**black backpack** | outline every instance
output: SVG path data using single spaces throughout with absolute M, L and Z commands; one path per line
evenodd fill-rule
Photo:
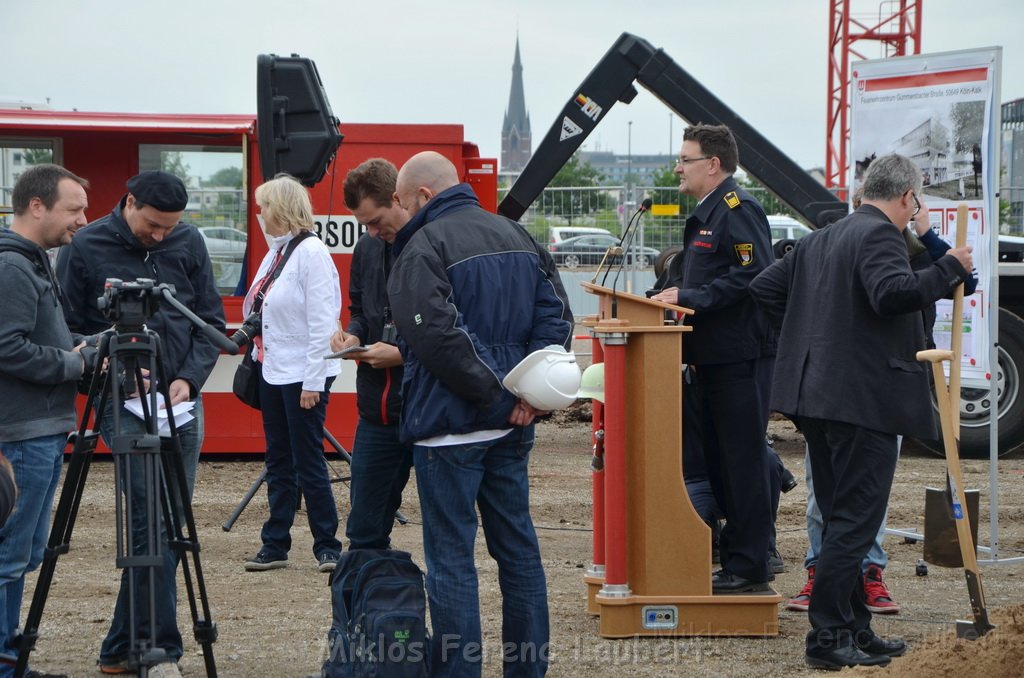
M 423 572 L 412 560 L 409 553 L 395 550 L 357 549 L 343 554 L 331 578 L 331 591 L 333 618 L 328 637 L 328 655 L 322 667 L 321 678 L 352 678 L 365 676 L 416 678 L 429 676 L 430 639 L 426 627 L 426 601 Z

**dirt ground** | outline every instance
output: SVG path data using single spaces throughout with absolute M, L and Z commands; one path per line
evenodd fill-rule
M 805 614 L 780 610 L 780 636 L 766 639 L 714 639 L 704 638 L 604 640 L 598 636 L 598 620 L 585 613 L 583 576 L 591 548 L 589 423 L 562 418 L 540 425 L 531 464 L 532 505 L 547 574 L 552 630 L 551 676 L 670 676 L 687 674 L 731 676 L 798 675 L 809 673 L 803 664 L 802 639 L 808 627 Z M 259 530 L 267 512 L 265 494 L 260 492 L 229 533 L 221 527 L 261 469 L 258 461 L 233 462 L 213 459 L 200 464 L 194 505 L 209 601 L 221 635 L 214 648 L 219 675 L 233 677 L 267 676 L 300 677 L 319 671 L 331 614 L 327 577 L 316 570 L 304 514 L 298 516 L 289 568 L 263 573 L 245 573 L 242 560 L 259 548 Z M 928 576 L 914 576 L 923 545 L 889 536 L 887 582 L 903 609 L 898 616 L 876 617 L 876 631 L 906 637 L 912 648 L 909 657 L 894 665 L 894 675 L 984 675 L 988 678 L 1023 675 L 1024 564 L 999 564 L 982 567 L 988 605 L 1000 627 L 980 643 L 951 642 L 955 619 L 971 617 L 962 570 L 930 566 Z M 32 666 L 77 676 L 97 676 L 96 655 L 114 604 L 119 572 L 114 568 L 113 465 L 98 460 L 92 466 L 69 553 L 60 558 Z M 943 483 L 944 461 L 921 449 L 906 449 L 899 463 L 890 508 L 890 527 L 923 530 L 925 486 Z M 775 580 L 777 591 L 789 597 L 803 585 L 802 557 L 806 547 L 804 482 L 783 497 L 778 518 L 779 547 L 789 569 Z M 1001 556 L 1024 556 L 1024 460 L 1019 455 L 999 462 Z M 484 675 L 500 675 L 494 650 L 500 643 L 500 602 L 495 568 L 480 539 L 477 556 L 486 642 L 491 650 Z M 415 486 L 410 483 L 403 508 L 411 523 L 394 529 L 395 547 L 411 551 L 419 564 L 423 562 Z M 770 429 L 786 465 L 803 480 L 803 443 L 787 422 L 775 421 Z M 981 543 L 988 544 L 988 462 L 970 461 L 963 464 L 968 486 L 982 489 Z M 186 632 L 186 654 L 180 665 L 186 677 L 204 674 L 201 651 Z M 341 516 L 348 515 L 347 485 L 334 485 Z M 181 628 L 190 628 L 183 591 L 179 608 Z M 348 473 L 344 463 L 331 461 L 338 474 Z M 34 578 L 29 581 L 26 600 L 34 587 Z

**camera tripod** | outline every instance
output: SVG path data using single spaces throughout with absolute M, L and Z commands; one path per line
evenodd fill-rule
M 230 531 L 237 520 L 256 494 L 266 479 L 267 472 L 265 467 L 261 473 L 248 490 L 222 527 L 225 532 Z M 342 460 L 351 466 L 352 456 L 326 427 L 323 428 L 324 438 Z M 329 483 L 347 483 L 352 476 L 342 476 L 329 462 L 325 454 L 324 461 L 333 474 Z M 402 525 L 408 524 L 408 519 L 399 509 L 395 514 L 395 519 Z M 301 490 L 297 501 L 301 502 Z
M 146 678 L 151 668 L 173 660 L 157 644 L 156 595 L 154 576 L 163 566 L 168 547 L 180 560 L 192 618 L 195 640 L 202 646 L 207 677 L 217 676 L 212 647 L 218 632 L 212 620 L 199 555 L 199 546 L 182 457 L 181 445 L 172 410 L 168 412 L 169 436 L 159 436 L 157 412 L 162 403 L 170 403 L 167 378 L 162 365 L 159 336 L 143 327 L 146 319 L 155 311 L 161 295 L 221 346 L 228 340 L 173 298 L 173 287 L 142 280 L 124 284 L 125 296 L 140 296 L 118 302 L 120 280 L 112 293 L 108 279 L 106 316 L 114 320 L 114 328 L 100 335 L 96 366 L 78 431 L 73 436 L 73 449 L 29 612 L 17 643 L 19 654 L 14 676 L 22 678 L 38 637 L 38 629 L 59 556 L 68 552 L 90 465 L 100 438 L 99 427 L 104 416 L 111 417 L 112 435 L 109 441 L 113 458 L 116 487 L 116 566 L 127 571 L 130 637 L 129 666 L 136 666 L 140 678 Z M 144 392 L 144 368 L 155 387 L 142 397 L 145 434 L 123 435 L 120 417 L 131 416 L 123 410 L 122 382 L 126 392 Z M 133 526 L 141 520 L 145 525 L 145 545 L 137 545 Z M 136 600 L 136 579 L 144 576 L 145 600 Z M 148 613 L 140 625 L 140 610 Z M 144 496 L 135 496 L 140 486 Z

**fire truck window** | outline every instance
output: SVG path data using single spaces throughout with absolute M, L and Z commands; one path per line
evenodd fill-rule
M 246 222 L 246 194 L 244 183 L 243 155 L 239 147 L 187 145 L 139 145 L 139 171 L 157 169 L 164 170 L 182 178 L 188 190 L 189 200 L 183 220 L 196 226 L 206 242 L 218 287 L 222 295 L 245 294 L 242 264 L 247 241 Z
M 23 172 L 34 165 L 54 162 L 54 142 L 50 140 L 6 139 L 0 138 L 0 227 L 9 229 L 13 212 L 11 195 L 13 187 Z

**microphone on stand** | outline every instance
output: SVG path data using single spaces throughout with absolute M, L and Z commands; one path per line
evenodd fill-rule
M 626 257 L 624 254 L 623 258 L 619 265 L 613 282 L 612 291 L 612 308 L 611 313 L 613 318 L 617 317 L 617 281 L 625 265 Z M 636 224 L 639 224 L 639 217 L 644 213 L 650 210 L 653 203 L 652 199 L 648 197 L 644 199 L 640 207 L 634 217 Z M 627 234 L 629 238 L 624 251 L 628 252 L 637 228 L 635 228 L 629 233 L 629 227 L 634 223 L 631 220 L 623 234 L 623 239 L 620 243 L 620 248 L 623 241 L 626 240 Z M 608 276 L 606 270 L 605 278 Z
M 619 242 L 617 245 L 610 246 L 607 250 L 599 265 L 591 282 L 595 283 L 609 256 L 620 256 L 624 254 L 622 246 L 633 225 L 639 216 L 644 212 L 650 209 L 653 204 L 651 198 L 646 198 L 641 205 L 627 223 Z M 605 283 L 610 269 L 610 267 L 605 270 L 604 276 L 601 282 L 602 287 Z

